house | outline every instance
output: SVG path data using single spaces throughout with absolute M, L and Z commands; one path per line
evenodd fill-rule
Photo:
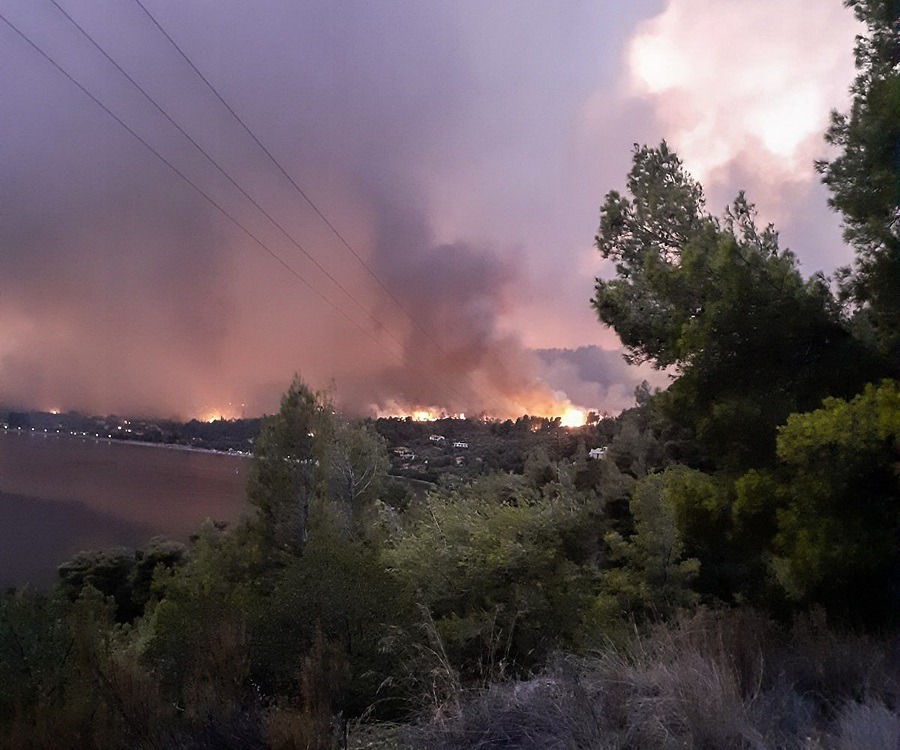
M 445 441 L 445 437 L 441 435 L 433 434 L 429 436 L 429 440 L 433 442 L 441 442 Z
M 469 446 L 467 442 L 463 442 L 459 441 L 453 443 L 453 448 L 458 449 L 468 449 Z
M 410 459 L 414 458 L 414 453 L 407 447 L 398 447 L 393 449 L 393 453 L 397 456 L 402 459 Z
M 607 453 L 608 448 L 605 446 L 591 449 L 588 454 L 589 458 L 599 460 L 604 459 Z

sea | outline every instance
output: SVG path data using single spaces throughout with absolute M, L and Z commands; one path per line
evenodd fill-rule
M 232 523 L 251 512 L 244 495 L 249 460 L 244 456 L 43 432 L 0 430 L 0 587 L 29 586 L 42 591 L 52 587 L 58 566 L 76 553 L 110 547 L 136 548 L 158 535 L 186 542 L 206 519 Z

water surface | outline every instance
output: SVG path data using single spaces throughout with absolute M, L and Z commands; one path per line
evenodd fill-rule
M 0 586 L 31 584 L 44 589 L 54 580 L 56 567 L 77 551 L 112 546 L 137 547 L 158 534 L 185 541 L 206 518 L 233 522 L 249 510 L 243 495 L 248 461 L 236 456 L 51 434 L 0 430 Z

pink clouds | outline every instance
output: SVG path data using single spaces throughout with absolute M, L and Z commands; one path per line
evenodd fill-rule
M 0 239 L 0 403 L 190 413 L 232 402 L 247 403 L 248 413 L 271 408 L 296 369 L 319 388 L 335 381 L 339 395 L 352 404 L 417 402 L 469 412 L 496 405 L 453 393 L 472 379 L 495 400 L 537 391 L 582 402 L 625 403 L 637 376 L 616 367 L 602 368 L 602 383 L 563 359 L 548 364 L 533 350 L 595 346 L 615 350 L 616 333 L 599 325 L 588 303 L 596 273 L 608 273 L 591 244 L 603 195 L 625 181 L 631 144 L 668 138 L 709 190 L 711 208 L 718 208 L 742 187 L 792 237 L 816 247 L 804 257 L 840 259 L 839 235 L 810 162 L 825 151 L 821 136 L 830 106 L 843 107 L 852 70 L 853 15 L 836 0 L 813 9 L 799 0 L 720 0 L 535 4 L 360 2 L 338 5 L 323 0 L 279 5 L 262 14 L 237 1 L 148 4 L 279 159 L 451 357 L 435 350 L 278 175 L 151 26 L 130 3 L 71 4 L 73 12 L 358 300 L 358 306 L 339 291 L 161 121 L 49 5 L 13 0 L 9 13 L 119 113 L 384 345 L 380 347 L 272 261 L 7 29 L 3 89 L 0 201 L 7 208 Z M 411 366 L 410 352 L 453 385 L 450 389 Z
M 751 4 L 739 0 L 670 0 L 664 12 L 639 25 L 629 45 L 630 86 L 633 94 L 649 99 L 668 139 L 685 160 L 687 168 L 709 186 L 724 181 L 735 165 L 760 188 L 796 181 L 807 183 L 816 179 L 810 164 L 824 149 L 822 138 L 830 109 L 844 104 L 853 72 L 852 45 L 858 26 L 851 13 L 840 4 L 757 0 Z M 766 204 L 765 190 L 760 190 L 760 202 Z M 773 200 L 768 208 L 775 209 L 779 201 Z

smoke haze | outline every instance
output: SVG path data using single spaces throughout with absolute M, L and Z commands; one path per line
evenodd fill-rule
M 691 18 L 714 13 L 710 0 L 626 4 L 573 2 L 553 7 L 512 3 L 344 3 L 145 2 L 153 14 L 314 201 L 391 293 L 359 263 L 223 108 L 133 2 L 60 3 L 284 228 L 320 267 L 266 219 L 130 85 L 50 2 L 6 2 L 3 13 L 227 212 L 216 209 L 2 23 L 0 193 L 0 402 L 15 406 L 183 416 L 258 414 L 272 409 L 295 371 L 317 388 L 332 388 L 344 409 L 364 413 L 420 407 L 489 414 L 553 413 L 567 404 L 613 412 L 629 404 L 634 385 L 647 375 L 620 362 L 616 337 L 597 323 L 588 305 L 595 275 L 606 272 L 591 245 L 602 195 L 625 180 L 632 141 L 682 140 L 691 169 L 693 142 L 672 115 L 675 97 L 713 108 L 698 92 L 716 85 L 708 70 L 689 68 L 677 82 L 654 82 L 641 58 L 683 36 L 695 59 L 704 59 L 703 41 L 689 35 Z M 799 206 L 781 228 L 810 270 L 847 261 L 810 166 L 817 129 L 853 74 L 846 64 L 855 27 L 850 12 L 838 10 L 816 21 L 833 64 L 806 67 L 808 42 L 759 37 L 779 69 L 798 71 L 777 89 L 786 102 L 799 89 L 813 109 L 793 152 L 771 152 L 792 166 L 790 177 L 768 186 L 755 168 L 757 155 L 726 121 L 771 95 L 766 71 L 751 69 L 761 83 L 716 110 L 710 126 L 725 135 L 708 174 L 721 194 L 764 184 L 766 200 L 776 204 L 788 194 Z M 752 15 L 760 25 L 785 14 L 796 27 L 814 12 L 799 1 L 767 4 Z M 709 49 L 711 67 L 719 71 L 719 46 Z M 262 249 L 234 220 L 268 247 Z

